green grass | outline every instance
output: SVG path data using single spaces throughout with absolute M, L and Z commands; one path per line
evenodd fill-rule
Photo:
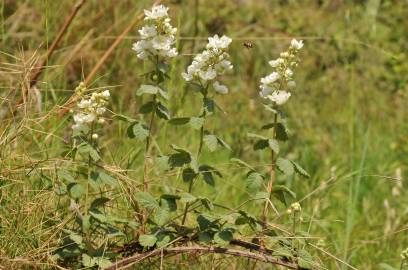
M 284 146 L 283 152 L 299 161 L 313 177 L 307 179 L 278 177 L 278 182 L 284 183 L 297 193 L 299 199 L 307 197 L 301 204 L 306 216 L 311 216 L 310 224 L 303 225 L 312 235 L 325 238 L 327 252 L 359 269 L 380 269 L 379 264 L 383 262 L 398 268 L 400 251 L 408 246 L 408 199 L 405 180 L 400 196 L 393 196 L 391 190 L 396 184 L 394 177 L 397 168 L 401 168 L 403 179 L 407 179 L 408 159 L 408 109 L 407 60 L 408 24 L 405 1 L 311 1 L 244 1 L 199 1 L 198 19 L 192 15 L 195 1 L 165 1 L 171 8 L 172 23 L 179 26 L 181 55 L 173 61 L 172 80 L 168 87 L 171 94 L 170 108 L 175 115 L 192 115 L 199 104 L 199 96 L 190 93 L 179 74 L 191 60 L 190 54 L 201 50 L 207 36 L 219 32 L 232 36 L 231 56 L 235 71 L 224 79 L 233 91 L 219 101 L 228 114 L 212 119 L 211 128 L 232 146 L 232 152 L 224 151 L 215 157 L 205 152 L 202 156 L 222 171 L 224 178 L 218 180 L 214 189 L 202 183 L 194 187 L 195 192 L 209 197 L 219 204 L 235 207 L 249 198 L 244 185 L 245 170 L 230 165 L 230 157 L 238 157 L 260 168 L 269 162 L 269 156 L 253 151 L 246 133 L 257 131 L 269 116 L 259 107 L 258 80 L 270 72 L 267 62 L 287 46 L 292 36 L 304 39 L 305 47 L 301 54 L 302 61 L 296 73 L 297 90 L 286 108 L 293 137 L 291 143 Z M 72 94 L 75 87 L 91 70 L 109 46 L 137 13 L 150 6 L 150 1 L 129 1 L 88 0 L 75 19 L 54 55 L 48 61 L 48 66 L 37 85 L 42 94 L 41 104 L 44 111 L 37 112 L 35 95 L 30 94 L 26 106 L 10 117 L 10 113 L 19 99 L 34 59 L 44 54 L 66 18 L 74 1 L 4 0 L 0 2 L 1 21 L 0 78 L 1 115 L 8 115 L 0 123 L 0 269 L 49 269 L 47 256 L 57 247 L 59 240 L 56 233 L 66 221 L 59 212 L 68 203 L 59 199 L 50 187 L 55 182 L 57 168 L 69 164 L 60 157 L 67 146 L 63 139 L 70 135 L 70 118 L 60 119 L 53 114 L 43 119 L 49 109 L 62 104 Z M 141 100 L 133 94 L 143 80 L 140 76 L 146 68 L 130 48 L 138 33 L 136 27 L 119 46 L 93 80 L 92 87 L 108 87 L 112 93 L 112 111 L 136 117 Z M 126 168 L 124 186 L 139 183 L 144 145 L 126 138 L 126 125 L 120 121 L 107 126 L 102 137 L 105 163 L 113 169 Z M 161 135 L 155 138 L 156 153 L 168 153 L 172 142 L 194 149 L 198 146 L 198 133 L 164 125 L 156 126 Z M 177 175 L 158 175 L 152 186 L 155 191 L 185 190 L 186 186 Z M 328 269 L 348 269 L 345 265 L 315 250 Z M 120 190 L 112 194 L 125 215 L 131 215 L 131 209 Z M 215 258 L 212 263 L 216 269 L 230 269 L 227 263 L 238 263 L 230 260 L 220 264 Z M 390 218 L 383 201 L 387 199 L 396 214 L 396 218 Z M 246 210 L 258 212 L 262 205 L 251 203 L 245 206 Z M 195 23 L 198 27 L 195 51 L 191 52 Z M 329 179 L 333 179 L 324 188 L 307 196 Z M 242 46 L 246 40 L 254 44 L 252 50 Z M 207 270 L 205 259 L 197 259 L 202 268 Z M 196 269 L 183 261 L 180 267 Z

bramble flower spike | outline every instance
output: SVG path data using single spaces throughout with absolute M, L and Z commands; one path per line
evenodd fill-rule
M 141 40 L 133 44 L 133 50 L 135 50 L 138 58 L 145 59 L 151 56 L 174 57 L 178 55 L 177 49 L 172 47 L 175 43 L 175 35 L 177 31 L 170 23 L 171 20 L 168 15 L 168 8 L 163 5 L 153 6 L 152 10 L 145 10 L 145 24 L 139 31 L 141 38 Z
M 217 76 L 222 75 L 233 68 L 233 66 L 229 60 L 229 55 L 227 51 L 232 39 L 224 35 L 220 37 L 217 35 L 208 38 L 208 43 L 205 50 L 199 54 L 195 56 L 191 64 L 187 68 L 186 72 L 182 73 L 182 77 L 188 82 L 195 81 L 202 83 L 211 83 L 216 92 L 222 94 L 227 94 L 229 90 L 228 87 L 222 84 L 217 80 Z
M 296 87 L 296 83 L 293 79 L 294 70 L 297 66 L 299 62 L 298 55 L 299 50 L 303 47 L 303 42 L 301 39 L 300 41 L 293 39 L 289 48 L 288 51 L 281 53 L 279 58 L 269 61 L 269 65 L 275 69 L 273 72 L 260 80 L 261 84 L 260 85 L 260 96 L 271 101 L 274 104 L 278 106 L 285 104 L 291 96 L 290 90 Z

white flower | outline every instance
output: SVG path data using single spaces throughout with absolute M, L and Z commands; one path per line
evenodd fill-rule
M 281 90 L 277 90 L 279 91 L 275 91 L 271 94 L 267 96 L 267 98 L 278 105 L 282 105 L 287 102 L 291 95 L 291 94 L 292 93 Z
M 165 17 L 169 16 L 168 15 L 167 10 L 168 12 L 168 8 L 163 5 L 159 5 L 157 6 L 153 6 L 151 11 L 147 10 L 144 10 L 145 18 L 145 20 L 152 19 L 152 20 L 159 19 Z
M 171 19 L 168 16 L 168 8 L 162 5 L 154 6 L 151 11 L 145 9 L 145 25 L 138 31 L 142 39 L 132 45 L 132 49 L 137 52 L 137 57 L 141 59 L 145 59 L 149 56 L 175 57 L 178 54 L 176 48 L 172 48 L 172 45 L 175 44 L 175 35 L 178 29 L 173 27 L 170 23 Z
M 147 25 L 143 27 L 139 31 L 139 32 L 142 38 L 145 39 L 153 37 L 157 35 L 156 26 L 152 25 L 152 26 Z
M 297 50 L 300 50 L 303 46 L 304 45 L 302 40 L 299 41 L 295 39 L 292 39 L 291 42 L 291 47 L 292 47 Z
M 293 71 L 289 68 L 288 67 L 285 71 L 285 75 L 288 77 L 294 76 L 293 75 Z
M 283 64 L 284 60 L 281 58 L 279 58 L 275 60 L 272 60 L 268 62 L 270 66 L 275 68 L 276 67 L 277 67 L 282 64 Z
M 213 84 L 214 90 L 219 93 L 222 94 L 227 94 L 229 90 L 228 91 L 228 87 L 222 84 L 221 84 L 217 81 L 216 80 Z
M 270 84 L 275 82 L 280 78 L 280 74 L 276 72 L 272 72 L 272 73 L 265 77 L 261 78 L 261 83 L 264 84 Z
M 103 97 L 108 98 L 110 97 L 110 91 L 108 90 L 106 90 L 101 93 Z
M 232 40 L 228 37 L 224 35 L 220 38 L 217 34 L 215 36 L 208 38 L 208 43 L 205 50 L 195 56 L 191 64 L 188 66 L 186 71 L 181 74 L 184 79 L 189 82 L 194 80 L 207 82 L 208 81 L 214 81 L 213 84 L 214 90 L 220 93 L 228 93 L 228 88 L 216 81 L 217 76 L 221 75 L 233 68 L 233 66 L 229 60 L 229 55 L 226 51 L 228 47 Z
M 232 41 L 232 39 L 224 35 L 220 38 L 218 35 L 214 35 L 216 36 L 210 37 L 208 39 L 207 49 L 215 48 L 216 49 L 224 49 L 228 48 L 228 47 Z
M 264 86 L 264 85 L 260 87 L 261 89 L 260 93 L 259 93 L 261 97 L 265 98 L 274 91 L 273 89 L 267 86 Z

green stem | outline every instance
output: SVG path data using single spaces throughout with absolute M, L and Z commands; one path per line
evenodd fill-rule
M 196 156 L 197 162 L 198 162 L 202 149 L 203 145 L 204 129 L 204 124 L 203 124 L 200 130 L 200 138 L 199 147 L 197 153 L 197 158 Z M 189 207 L 190 207 L 190 203 L 186 203 L 186 204 L 183 215 L 182 221 L 182 225 L 186 224 L 185 223 Z M 202 117 L 205 118 L 206 116 L 205 106 L 204 104 L 207 97 L 206 91 L 205 90 L 203 97 L 203 105 L 202 109 L 203 109 Z M 188 192 L 191 193 L 193 188 L 193 185 L 194 181 L 198 175 L 197 173 L 197 176 L 193 179 L 191 180 L 189 184 L 189 188 Z
M 143 191 L 147 191 L 148 189 L 147 177 L 148 171 L 148 164 L 147 160 L 150 156 L 150 145 L 152 137 L 152 130 L 154 123 L 156 112 L 156 95 L 154 95 L 153 98 L 154 105 L 153 106 L 153 110 L 151 114 L 151 117 L 149 125 L 149 131 L 147 139 L 146 137 L 145 154 L 144 162 L 143 177 Z
M 268 183 L 267 190 L 269 195 L 268 197 L 270 201 L 272 199 L 273 185 L 276 177 L 275 162 L 275 153 L 272 149 L 271 151 L 271 159 L 270 174 L 270 178 Z M 262 215 L 262 219 L 266 224 L 267 218 L 266 219 L 267 214 L 269 201 L 266 201 L 264 207 Z M 275 139 L 276 137 L 276 128 L 278 120 L 278 115 L 279 114 L 275 113 L 274 118 L 274 122 L 272 138 Z

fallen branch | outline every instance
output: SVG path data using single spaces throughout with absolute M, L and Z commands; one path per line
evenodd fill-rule
M 185 253 L 212 253 L 230 255 L 238 257 L 242 257 L 264 262 L 287 267 L 289 269 L 300 269 L 296 264 L 280 260 L 267 255 L 263 254 L 254 253 L 246 251 L 231 249 L 216 247 L 211 247 L 193 246 L 191 247 L 181 247 L 167 248 L 157 249 L 145 253 L 141 253 L 118 261 L 112 265 L 108 267 L 104 268 L 104 270 L 113 270 L 124 269 L 132 265 L 148 258 L 167 255 L 173 255 Z

